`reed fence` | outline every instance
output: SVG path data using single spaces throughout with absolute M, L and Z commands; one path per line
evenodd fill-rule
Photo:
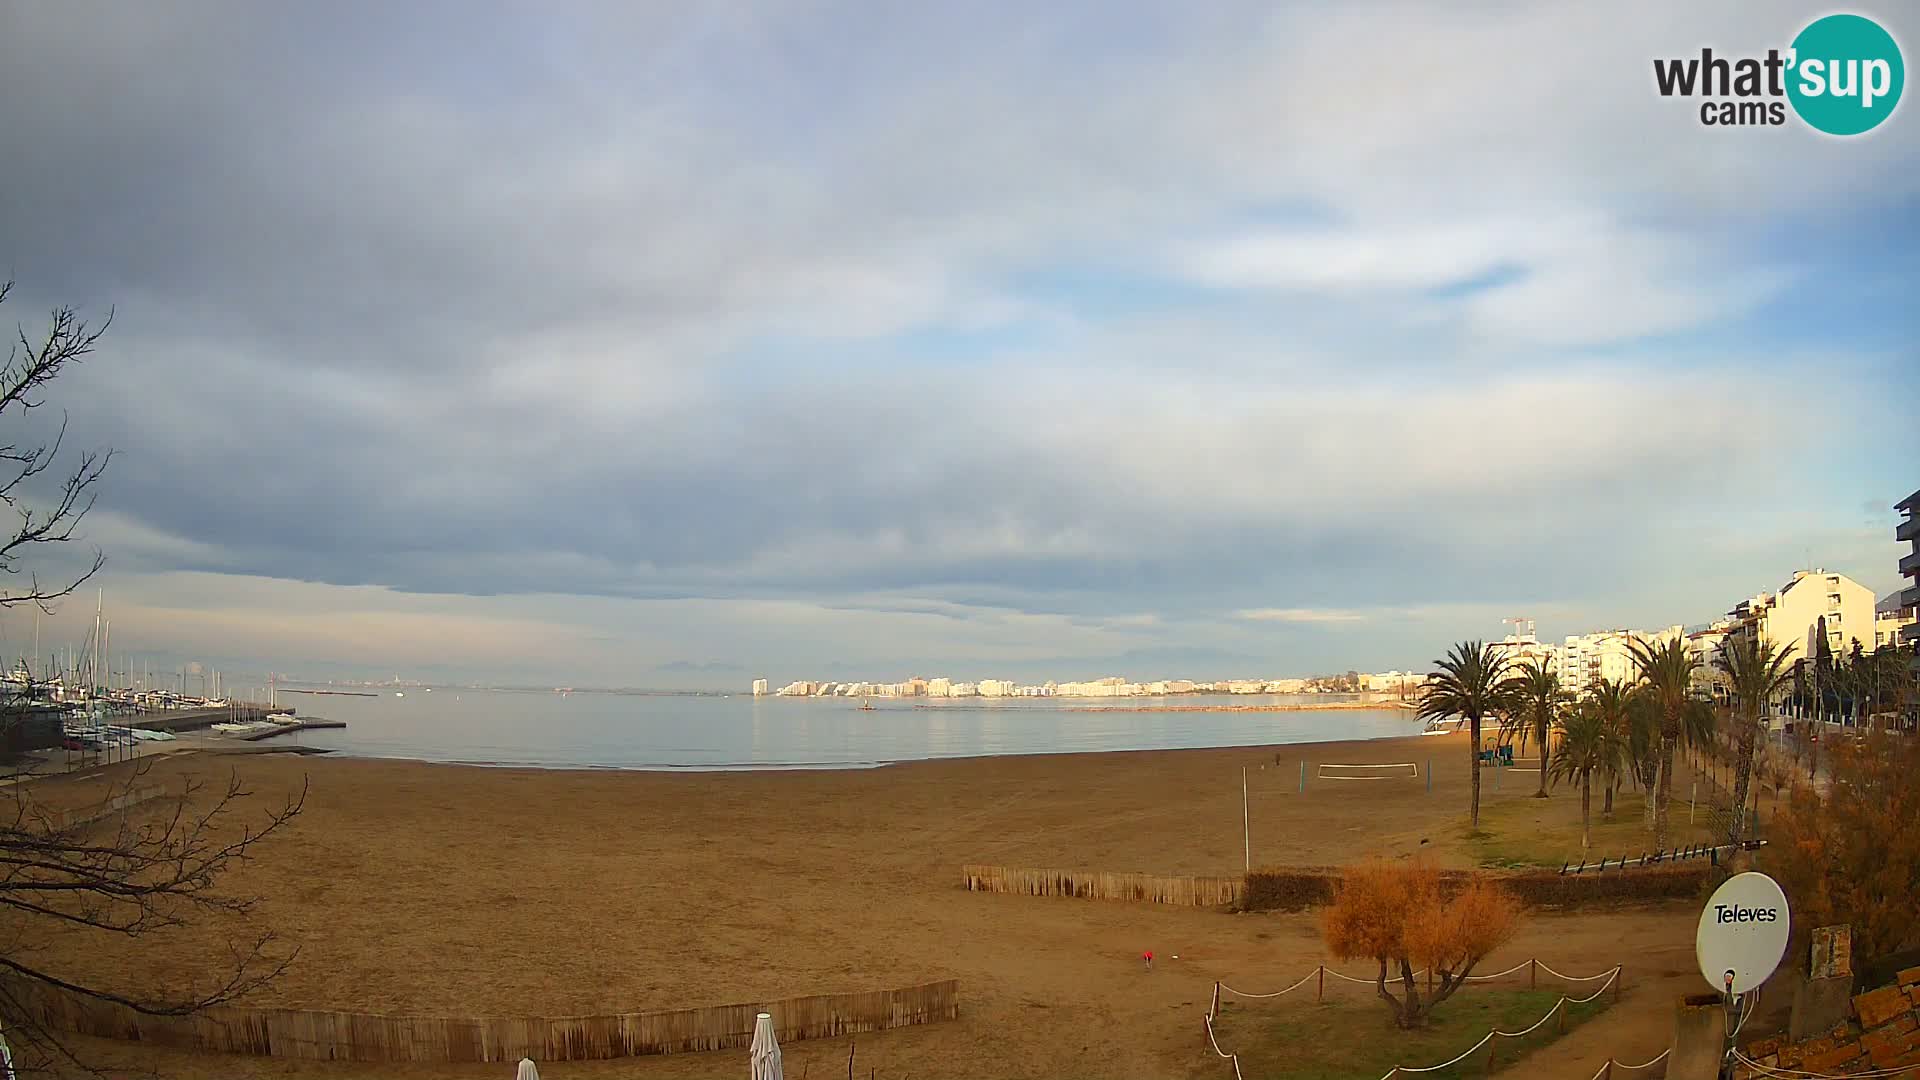
M 9 977 L 6 988 L 37 1021 L 53 1029 L 190 1050 L 314 1060 L 450 1063 L 513 1061 L 527 1056 L 539 1061 L 585 1060 L 746 1047 L 751 1043 L 756 1013 L 769 1012 L 781 1042 L 869 1032 L 957 1018 L 959 1006 L 957 979 L 900 988 L 681 1010 L 577 1017 L 471 1018 L 388 1016 L 355 1013 L 216 1006 L 190 1016 L 150 1016 L 124 1006 Z
M 1245 883 L 1242 877 L 1192 877 L 1008 867 L 971 864 L 961 867 L 968 891 L 1157 903 L 1182 906 L 1207 907 L 1231 906 L 1239 902 Z

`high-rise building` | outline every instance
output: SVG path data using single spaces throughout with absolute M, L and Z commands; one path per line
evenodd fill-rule
M 1904 591 L 1897 590 L 1880 600 L 1875 609 L 1875 639 L 1873 647 L 1875 651 L 1884 648 L 1899 649 L 1908 638 L 1909 630 L 1916 621 L 1916 609 L 1907 605 Z
M 1827 649 L 1834 654 L 1845 654 L 1856 640 L 1866 650 L 1874 642 L 1874 593 L 1845 575 L 1815 569 L 1798 571 L 1777 593 L 1762 593 L 1737 604 L 1728 614 L 1732 627 L 1729 643 L 1756 634 L 1780 648 L 1791 648 L 1790 659 L 1801 660 L 1816 657 L 1820 651 L 1819 631 L 1824 626 Z
M 1715 621 L 1707 627 L 1687 634 L 1688 647 L 1697 665 L 1691 681 L 1693 689 L 1698 692 L 1711 695 L 1717 700 L 1724 701 L 1728 693 L 1718 664 L 1727 641 L 1734 631 L 1730 620 L 1721 619 Z
M 1558 650 L 1558 673 L 1562 690 L 1578 697 L 1590 693 L 1603 681 L 1631 683 L 1639 678 L 1639 670 L 1634 658 L 1635 642 L 1644 648 L 1654 648 L 1683 635 L 1683 627 L 1675 625 L 1658 631 L 1646 631 L 1619 629 L 1566 637 Z
M 1906 515 L 1896 528 L 1896 539 L 1910 543 L 1910 552 L 1898 563 L 1900 575 L 1909 579 L 1909 583 L 1901 595 L 1901 606 L 1911 614 L 1920 612 L 1920 491 L 1916 491 L 1896 505 L 1894 509 Z M 1920 647 L 1920 624 L 1910 624 L 1902 630 L 1902 643 L 1910 647 Z M 1916 655 L 1916 663 L 1920 663 L 1920 655 Z
M 768 693 L 769 681 L 763 678 L 753 680 L 752 687 L 752 692 L 753 696 L 766 696 Z

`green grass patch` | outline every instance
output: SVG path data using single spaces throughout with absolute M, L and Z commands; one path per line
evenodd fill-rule
M 1506 869 L 1544 867 L 1558 870 L 1565 862 L 1579 863 L 1583 857 L 1595 863 L 1603 856 L 1615 861 L 1623 855 L 1636 856 L 1653 849 L 1651 832 L 1644 827 L 1644 804 L 1638 792 L 1624 791 L 1616 800 L 1614 817 L 1609 821 L 1601 812 L 1601 799 L 1597 791 L 1593 801 L 1592 848 L 1582 855 L 1578 791 L 1559 787 L 1549 799 L 1506 799 L 1482 802 L 1480 829 L 1472 832 L 1462 825 L 1461 834 L 1471 855 L 1483 867 Z M 1671 847 L 1715 840 L 1720 818 L 1702 804 L 1690 824 L 1683 791 L 1670 809 Z
M 1408 1032 L 1397 1028 L 1384 1001 L 1357 996 L 1364 988 L 1346 987 L 1340 999 L 1319 1003 L 1292 996 L 1272 1002 L 1224 1001 L 1214 1031 L 1222 1049 L 1240 1055 L 1243 1072 L 1252 1080 L 1377 1080 L 1395 1066 L 1427 1067 L 1452 1058 L 1474 1045 L 1491 1029 L 1519 1031 L 1545 1016 L 1562 994 L 1557 990 L 1479 989 L 1469 986 L 1436 1008 L 1428 1028 Z M 1495 1069 L 1503 1068 L 1562 1035 L 1557 1022 L 1549 1021 L 1526 1037 L 1494 1039 Z M 1485 1047 L 1467 1059 L 1445 1070 L 1420 1074 L 1423 1080 L 1460 1080 L 1487 1075 Z M 1594 1001 L 1566 1007 L 1567 1030 L 1605 1010 L 1612 996 L 1604 993 Z M 1208 1050 L 1207 1056 L 1217 1067 L 1229 1069 Z

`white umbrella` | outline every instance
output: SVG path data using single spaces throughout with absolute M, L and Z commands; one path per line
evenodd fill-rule
M 539 1075 L 536 1066 L 531 1059 L 523 1057 L 517 1068 L 515 1080 L 539 1080 Z
M 751 1080 L 783 1080 L 783 1073 L 781 1055 L 775 1035 L 771 1015 L 765 1012 L 758 1014 L 750 1050 L 751 1068 Z

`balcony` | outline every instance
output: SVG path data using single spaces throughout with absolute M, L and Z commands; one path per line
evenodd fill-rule
M 1915 551 L 1900 560 L 1898 565 L 1899 571 L 1902 576 L 1912 577 L 1920 574 L 1920 551 Z
M 1913 516 L 1908 517 L 1899 523 L 1896 528 L 1896 541 L 1911 541 L 1920 540 L 1920 512 L 1915 512 Z

